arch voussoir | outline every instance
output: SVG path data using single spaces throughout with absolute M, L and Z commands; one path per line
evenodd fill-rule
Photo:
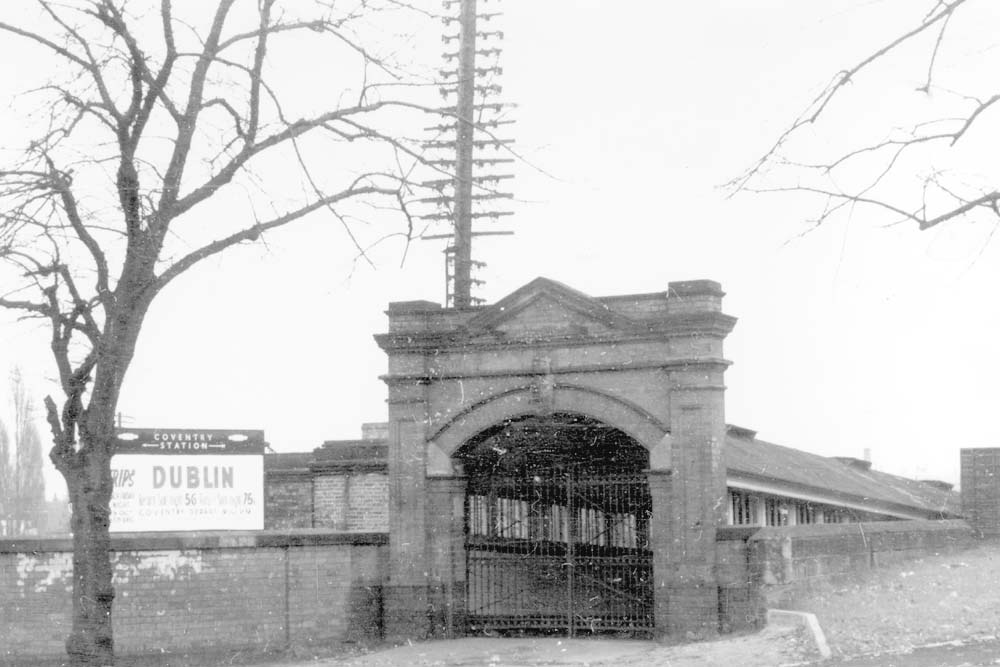
M 463 409 L 434 432 L 428 440 L 448 456 L 452 456 L 466 442 L 490 426 L 527 415 L 540 415 L 554 411 L 579 414 L 598 420 L 627 434 L 650 452 L 669 432 L 668 427 L 646 410 L 630 402 L 589 387 L 570 384 L 554 384 L 550 401 L 542 402 L 538 400 L 531 386 L 516 387 L 488 397 Z

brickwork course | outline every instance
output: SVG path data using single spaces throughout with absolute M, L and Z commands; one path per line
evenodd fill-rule
M 249 649 L 258 651 L 324 645 L 380 636 L 379 616 L 385 545 L 385 534 L 339 535 L 321 531 L 262 532 L 250 533 L 168 534 L 113 538 L 112 557 L 116 595 L 113 619 L 117 654 L 122 655 Z M 25 541 L 3 540 L 0 545 L 0 626 L 5 628 L 0 663 L 63 655 L 71 621 L 71 542 L 67 539 L 37 539 Z
M 265 529 L 275 529 L 316 527 L 349 532 L 385 532 L 388 528 L 388 485 L 385 434 L 380 425 L 367 425 L 365 438 L 361 440 L 329 441 L 312 452 L 271 454 L 265 455 Z
M 978 533 L 984 537 L 1000 537 L 1000 448 L 967 448 L 960 451 L 961 471 L 961 504 L 964 516 Z
M 574 414 L 594 419 L 627 435 L 648 451 L 649 471 L 667 474 L 649 477 L 653 520 L 650 525 L 656 634 L 700 637 L 715 633 L 719 625 L 715 533 L 724 516 L 725 476 L 720 453 L 725 438 L 723 341 L 736 321 L 721 311 L 721 286 L 711 281 L 677 282 L 661 293 L 595 298 L 541 277 L 488 307 L 450 310 L 428 302 L 390 303 L 388 332 L 375 338 L 389 356 L 388 409 L 389 536 L 389 578 L 386 588 L 387 608 L 397 612 L 385 619 L 389 637 L 432 637 L 437 627 L 423 612 L 441 603 L 458 605 L 439 614 L 446 622 L 463 616 L 461 563 L 441 564 L 462 554 L 454 543 L 461 527 L 461 503 L 462 485 L 443 487 L 438 483 L 463 474 L 454 464 L 460 448 L 490 427 L 527 415 Z

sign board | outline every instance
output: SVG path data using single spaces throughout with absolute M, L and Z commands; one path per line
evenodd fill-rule
M 264 524 L 263 455 L 266 444 L 262 431 L 175 429 L 118 429 L 115 454 L 111 462 L 114 488 L 111 501 L 111 532 L 126 532 L 214 530 L 261 530 Z

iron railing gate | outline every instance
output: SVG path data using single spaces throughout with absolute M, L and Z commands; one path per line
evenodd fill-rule
M 648 547 L 648 527 L 651 503 L 645 474 L 619 474 L 596 477 L 581 471 L 556 470 L 519 477 L 486 477 L 470 479 L 466 500 L 467 604 L 469 631 L 524 630 L 559 631 L 568 633 L 611 631 L 644 634 L 653 629 L 651 552 Z

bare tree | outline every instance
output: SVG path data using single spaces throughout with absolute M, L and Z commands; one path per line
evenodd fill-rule
M 114 595 L 109 549 L 110 460 L 114 452 L 114 417 L 122 386 L 148 313 L 156 298 L 176 279 L 209 258 L 314 214 L 324 214 L 362 247 L 349 224 L 361 211 L 396 212 L 404 237 L 410 233 L 408 173 L 423 161 L 405 135 L 385 128 L 406 126 L 401 114 L 420 114 L 422 107 L 388 96 L 405 82 L 399 65 L 376 48 L 399 49 L 385 38 L 365 41 L 384 24 L 405 25 L 398 13 L 412 10 L 397 0 L 366 0 L 351 3 L 218 0 L 186 4 L 180 17 L 169 0 L 36 0 L 37 17 L 26 17 L 24 2 L 0 10 L 16 18 L 0 22 L 6 40 L 21 39 L 27 59 L 41 58 L 44 71 L 57 73 L 33 91 L 35 113 L 25 126 L 39 128 L 15 163 L 0 168 L 0 254 L 16 287 L 0 295 L 0 306 L 44 321 L 62 393 L 43 402 L 54 443 L 49 456 L 66 481 L 73 510 L 73 627 L 66 646 L 73 665 L 109 665 L 114 658 L 111 616 Z M 308 95 L 288 86 L 294 78 L 308 82 Z
M 835 74 L 799 117 L 780 134 L 773 144 L 747 171 L 729 184 L 732 191 L 797 192 L 818 196 L 825 202 L 813 222 L 819 225 L 838 213 L 865 206 L 873 217 L 889 224 L 909 223 L 924 231 L 948 222 L 985 220 L 996 223 L 1000 217 L 1000 174 L 986 172 L 969 157 L 986 135 L 991 142 L 1000 90 L 990 76 L 970 78 L 963 75 L 969 68 L 986 63 L 995 45 L 983 44 L 979 50 L 965 38 L 981 25 L 992 25 L 997 18 L 995 6 L 964 0 L 928 0 L 923 3 L 900 3 L 901 17 L 912 12 L 912 23 L 886 37 L 882 44 L 849 67 Z M 853 129 L 857 121 L 878 117 L 880 101 L 871 97 L 886 70 L 911 85 L 914 95 L 921 97 L 908 105 L 904 127 L 887 118 L 879 136 Z

